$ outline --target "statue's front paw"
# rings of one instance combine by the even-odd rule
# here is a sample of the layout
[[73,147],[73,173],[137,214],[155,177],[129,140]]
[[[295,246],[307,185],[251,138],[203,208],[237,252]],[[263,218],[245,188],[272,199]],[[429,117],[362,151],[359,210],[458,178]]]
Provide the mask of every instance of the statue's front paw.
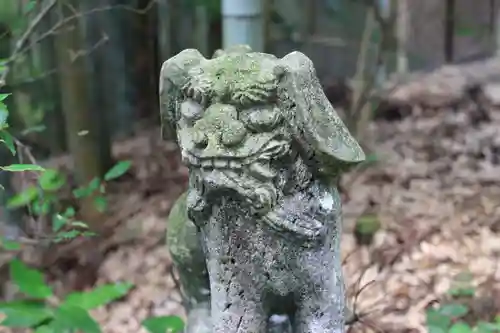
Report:
[[292,224],[296,229],[298,234],[303,235],[308,238],[321,238],[325,233],[325,229],[324,225],[320,222],[314,219],[298,219]]
[[320,222],[314,219],[308,218],[297,218],[296,216],[292,216],[289,218],[283,218],[279,216],[274,212],[268,212],[263,218],[266,223],[274,229],[281,232],[285,232],[290,233],[301,238],[305,238],[309,240],[320,238],[325,235],[326,230],[324,225]]

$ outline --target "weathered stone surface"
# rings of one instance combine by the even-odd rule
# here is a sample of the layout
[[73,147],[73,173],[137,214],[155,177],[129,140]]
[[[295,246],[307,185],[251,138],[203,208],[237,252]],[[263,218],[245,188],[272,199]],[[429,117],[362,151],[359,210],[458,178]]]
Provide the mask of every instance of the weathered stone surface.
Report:
[[[205,59],[198,51],[191,49],[183,51],[163,64],[160,80],[160,99],[164,138],[176,138],[181,148],[183,160],[189,167],[189,187],[186,196],[178,203],[169,220],[169,246],[179,271],[190,315],[207,309],[205,296],[198,293],[208,285],[201,283],[204,270],[198,267],[199,250],[194,246],[193,235],[198,235],[200,247],[203,251],[209,278],[211,316],[206,314],[190,320],[188,332],[204,332],[211,326],[214,333],[260,333],[282,331],[287,325],[278,314],[286,315],[295,332],[343,332],[345,323],[344,311],[345,299],[339,249],[341,230],[341,206],[339,194],[335,186],[338,175],[347,168],[364,160],[364,154],[357,142],[350,134],[326,98],[316,76],[312,62],[301,52],[293,52],[280,59],[272,55],[253,52],[246,47],[238,46],[215,54],[213,59]],[[196,266],[197,273],[188,270]]]

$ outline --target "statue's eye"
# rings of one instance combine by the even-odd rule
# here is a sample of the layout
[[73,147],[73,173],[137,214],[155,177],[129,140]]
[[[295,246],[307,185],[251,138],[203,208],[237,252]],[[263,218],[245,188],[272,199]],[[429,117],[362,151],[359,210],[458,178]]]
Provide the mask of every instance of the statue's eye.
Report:
[[183,90],[184,99],[187,100],[191,99],[199,104],[203,107],[205,107],[209,104],[210,100],[209,96],[205,93],[198,89],[190,86],[186,86]]
[[188,99],[182,103],[180,107],[180,112],[183,118],[187,121],[192,124],[197,120],[200,119],[203,113],[203,109],[202,105],[191,99]]
[[275,128],[279,123],[282,119],[280,111],[278,108],[254,108],[250,109],[246,109],[240,113],[240,120],[246,125],[248,129],[255,132],[264,131],[269,131]]

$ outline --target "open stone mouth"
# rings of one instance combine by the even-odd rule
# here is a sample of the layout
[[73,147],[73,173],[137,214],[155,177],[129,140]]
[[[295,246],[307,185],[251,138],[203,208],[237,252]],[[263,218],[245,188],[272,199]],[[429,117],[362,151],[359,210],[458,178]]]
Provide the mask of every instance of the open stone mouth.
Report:
[[274,178],[276,175],[276,171],[270,166],[271,160],[277,159],[285,155],[289,147],[288,143],[273,141],[258,152],[252,155],[245,157],[217,156],[218,157],[199,157],[192,153],[186,150],[182,151],[183,162],[192,167],[198,169],[203,172],[210,172],[214,170],[223,171],[232,171],[238,174],[245,172],[253,176],[262,181],[265,181]]
[[183,151],[183,159],[186,164],[193,168],[195,187],[199,189],[201,193],[207,195],[215,190],[232,190],[241,195],[250,206],[253,212],[259,215],[265,214],[273,207],[276,200],[277,193],[272,181],[278,172],[271,166],[271,161],[282,157],[288,152],[289,144],[284,141],[272,141],[254,155],[243,158],[226,157],[210,158],[200,158],[186,151]]

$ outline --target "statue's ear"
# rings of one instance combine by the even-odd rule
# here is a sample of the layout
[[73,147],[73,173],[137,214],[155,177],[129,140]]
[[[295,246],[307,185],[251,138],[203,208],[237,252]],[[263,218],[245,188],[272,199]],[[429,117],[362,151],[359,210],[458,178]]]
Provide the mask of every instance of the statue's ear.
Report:
[[312,61],[301,52],[292,52],[281,59],[277,73],[281,72],[280,86],[281,96],[287,103],[291,113],[289,119],[292,130],[297,140],[305,151],[311,153],[320,165],[325,167],[329,166],[340,167],[361,162],[365,159],[365,155],[359,144],[350,133],[326,97],[317,77]]
[[205,59],[200,52],[194,49],[186,49],[163,63],[160,74],[159,87],[161,126],[162,136],[164,140],[177,140],[176,132],[177,124],[180,118],[178,105],[182,98],[182,88],[189,82],[189,70],[198,65]]

